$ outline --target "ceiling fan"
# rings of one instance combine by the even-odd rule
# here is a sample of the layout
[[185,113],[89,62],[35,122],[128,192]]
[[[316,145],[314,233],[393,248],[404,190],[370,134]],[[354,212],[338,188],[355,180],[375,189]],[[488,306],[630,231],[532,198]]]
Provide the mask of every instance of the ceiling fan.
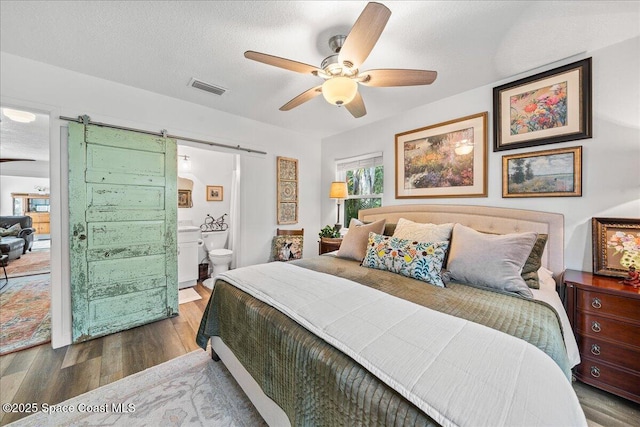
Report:
[[379,38],[391,14],[390,10],[380,3],[370,2],[364,9],[347,36],[337,35],[330,38],[329,45],[334,54],[324,59],[320,68],[307,64],[255,51],[245,51],[244,56],[249,59],[288,70],[320,77],[325,80],[323,84],[312,88],[295,97],[280,108],[281,111],[288,111],[322,94],[328,102],[340,106],[344,105],[354,117],[359,118],[367,113],[362,97],[358,91],[358,84],[374,87],[383,87],[427,85],[435,81],[437,75],[436,71],[405,69],[377,69],[359,72],[359,68],[368,56]]

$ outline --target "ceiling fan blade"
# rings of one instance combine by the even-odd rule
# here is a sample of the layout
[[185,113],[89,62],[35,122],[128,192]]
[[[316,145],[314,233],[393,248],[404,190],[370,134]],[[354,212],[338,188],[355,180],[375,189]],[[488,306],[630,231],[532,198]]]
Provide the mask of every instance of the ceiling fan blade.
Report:
[[354,68],[358,68],[366,60],[381,34],[392,12],[385,6],[379,3],[369,2],[358,18],[347,37],[339,53],[339,61],[342,65],[345,62],[352,63]]
[[366,78],[360,82],[365,86],[380,87],[409,86],[420,85],[427,85],[433,83],[437,76],[437,72],[425,70],[399,69],[379,69],[375,70],[369,70],[358,74]]
[[281,111],[288,111],[314,98],[322,93],[322,86],[317,86],[306,91],[297,96],[281,107],[280,108]]
[[247,51],[243,54],[246,58],[266,64],[292,71],[299,72],[299,73],[317,75],[317,73],[323,71],[316,67],[308,64],[307,64],[283,58],[254,51]]
[[362,98],[359,92],[357,92],[355,97],[352,101],[345,105],[346,109],[356,118],[359,118],[366,115],[366,109]]
[[35,161],[35,159],[31,159],[15,158],[0,158],[0,163],[8,162],[21,161]]

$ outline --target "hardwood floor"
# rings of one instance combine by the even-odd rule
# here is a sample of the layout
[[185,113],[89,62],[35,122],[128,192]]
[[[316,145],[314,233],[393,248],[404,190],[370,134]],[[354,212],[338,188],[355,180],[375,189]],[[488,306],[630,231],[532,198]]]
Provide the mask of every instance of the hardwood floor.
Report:
[[[0,402],[22,403],[33,402],[55,404],[192,351],[199,348],[194,341],[201,317],[209,298],[210,290],[199,284],[194,288],[203,298],[199,300],[180,305],[180,316],[164,320],[83,343],[54,350],[47,344],[0,357]],[[634,403],[581,383],[574,383],[574,387],[591,427],[616,427],[640,425],[640,405]],[[4,413],[0,410],[0,427],[29,414]]]
[[[0,403],[24,403],[31,402],[56,404],[122,378],[190,352],[199,348],[194,341],[203,312],[209,299],[211,291],[199,283],[194,289],[201,295],[202,299],[180,305],[178,316],[82,343],[52,350],[50,343],[6,355],[0,357]],[[7,413],[0,410],[0,425],[5,425],[29,414]]]

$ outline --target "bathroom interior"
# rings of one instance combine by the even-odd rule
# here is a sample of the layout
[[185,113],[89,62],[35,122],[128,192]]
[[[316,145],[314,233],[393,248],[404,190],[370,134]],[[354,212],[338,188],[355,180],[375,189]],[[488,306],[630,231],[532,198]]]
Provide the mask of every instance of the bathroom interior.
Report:
[[[235,154],[215,150],[186,142],[178,141],[178,191],[179,195],[178,222],[178,281],[180,290],[195,286],[202,275],[201,268],[206,268],[207,279],[202,284],[212,290],[213,284],[212,277],[232,267],[234,263],[232,223],[233,217],[237,214],[236,197],[238,193],[235,187],[239,185],[239,160]],[[209,265],[201,267],[202,263]]]

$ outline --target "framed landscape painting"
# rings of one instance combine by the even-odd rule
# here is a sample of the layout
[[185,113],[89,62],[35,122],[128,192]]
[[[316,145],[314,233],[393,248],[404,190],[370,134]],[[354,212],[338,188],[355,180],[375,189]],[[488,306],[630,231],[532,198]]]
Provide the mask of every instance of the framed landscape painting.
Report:
[[617,277],[626,277],[632,264],[636,269],[640,269],[640,219],[636,218],[592,218],[593,269],[595,274]]
[[591,57],[583,60],[493,88],[494,130],[494,151],[506,150],[583,139],[591,138],[592,110],[591,95]]
[[487,197],[487,159],[488,155],[487,132],[488,112],[473,115],[398,134],[395,137],[396,167],[396,198],[477,197]]
[[582,146],[526,153],[522,154],[503,156],[502,161],[502,183],[503,197],[539,197],[582,196],[581,180]]

